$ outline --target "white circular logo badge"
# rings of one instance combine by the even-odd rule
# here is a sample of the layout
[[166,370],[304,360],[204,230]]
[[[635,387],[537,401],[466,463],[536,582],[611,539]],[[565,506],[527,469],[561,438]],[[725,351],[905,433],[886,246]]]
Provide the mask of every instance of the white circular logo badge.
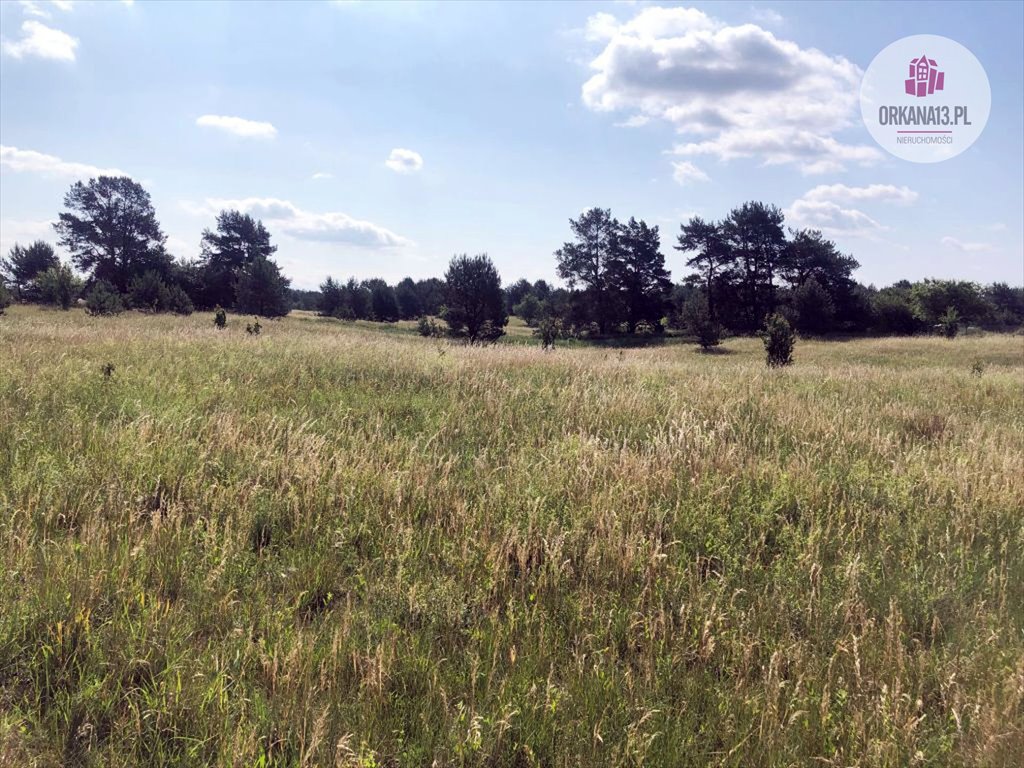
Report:
[[885,149],[897,157],[914,162],[933,163],[954,157],[969,148],[981,134],[989,117],[991,102],[991,89],[985,70],[978,60],[968,49],[951,39],[934,35],[917,35],[899,39],[881,51],[870,64],[862,81],[860,95],[862,118],[873,138]]

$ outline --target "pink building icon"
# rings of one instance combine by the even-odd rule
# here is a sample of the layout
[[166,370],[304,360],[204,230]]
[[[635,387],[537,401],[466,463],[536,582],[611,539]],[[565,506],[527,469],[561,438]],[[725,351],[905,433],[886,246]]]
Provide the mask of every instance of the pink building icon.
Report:
[[936,61],[923,55],[918,58],[912,59],[909,65],[909,79],[905,80],[905,92],[909,95],[920,97],[932,94],[937,90],[944,90],[944,72],[938,71]]

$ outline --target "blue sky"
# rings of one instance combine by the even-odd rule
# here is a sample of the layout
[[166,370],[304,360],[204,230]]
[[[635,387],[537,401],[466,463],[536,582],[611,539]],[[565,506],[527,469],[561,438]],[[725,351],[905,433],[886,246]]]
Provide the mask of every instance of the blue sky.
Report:
[[[659,225],[673,279],[684,276],[683,256],[672,249],[680,223],[695,214],[716,219],[747,199],[765,200],[785,208],[789,225],[819,227],[861,262],[858,279],[879,284],[931,276],[1024,283],[1024,3],[518,3],[380,3],[46,2],[0,2],[0,247],[45,237],[71,182],[102,171],[119,170],[145,183],[176,256],[193,258],[217,208],[231,205],[263,217],[279,246],[278,259],[297,287],[313,288],[326,276],[440,276],[453,252],[488,252],[506,280],[554,278],[554,252],[569,235],[568,219],[594,204]],[[944,34],[972,50],[987,70],[992,89],[992,114],[981,138],[966,152],[942,163],[916,164],[892,157],[876,145],[861,121],[857,91],[862,72],[885,45],[912,34]]]

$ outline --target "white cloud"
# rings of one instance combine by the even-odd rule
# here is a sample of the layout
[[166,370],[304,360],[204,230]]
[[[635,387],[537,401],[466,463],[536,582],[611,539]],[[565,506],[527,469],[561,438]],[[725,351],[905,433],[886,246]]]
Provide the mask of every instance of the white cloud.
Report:
[[769,26],[780,26],[785,22],[784,17],[778,12],[773,9],[764,7],[756,8],[751,8],[751,15],[755,22]]
[[641,127],[645,125],[650,121],[650,117],[645,115],[634,115],[624,121],[615,124],[616,127],[623,127],[630,128]]
[[19,4],[26,15],[42,18],[50,18],[51,14],[44,8],[40,6],[36,0],[19,0]]
[[672,163],[673,167],[673,179],[679,184],[684,186],[689,183],[696,182],[705,182],[710,180],[709,176],[703,171],[692,163],[685,161],[676,161]]
[[619,27],[619,22],[613,15],[605,12],[599,12],[588,18],[585,26],[584,33],[587,40],[592,41],[605,41],[614,37]]
[[945,236],[940,240],[941,244],[959,251],[963,253],[977,253],[989,251],[993,249],[992,243],[978,242],[964,242],[951,236]]
[[24,150],[8,146],[0,146],[0,166],[15,172],[35,173],[43,176],[83,178],[103,175],[112,176],[122,176],[127,174],[115,168],[102,168],[82,163],[65,161],[57,157],[31,150]]
[[808,228],[822,231],[825,235],[836,236],[861,237],[868,238],[886,229],[877,221],[863,211],[853,208],[845,208],[835,202],[809,200],[800,198],[784,211],[787,222],[798,228]]
[[300,240],[354,245],[374,249],[413,245],[410,240],[372,222],[356,219],[344,213],[338,212],[315,213],[303,210],[289,201],[272,198],[256,198],[234,199],[211,198],[198,205],[190,202],[183,202],[182,207],[192,214],[213,215],[222,210],[233,209],[257,217],[282,234]]
[[333,174],[328,172],[316,172],[312,174],[311,179],[316,180],[329,179],[333,178]]
[[20,220],[6,219],[0,221],[0,255],[7,255],[15,243],[27,244],[38,239],[50,240],[54,239],[53,220]]
[[830,201],[839,203],[876,202],[893,203],[903,205],[908,205],[918,200],[918,193],[906,186],[898,187],[893,185],[873,184],[863,187],[852,187],[841,184],[816,186],[803,195],[803,199],[815,201]]
[[386,166],[395,172],[404,174],[417,172],[423,167],[423,158],[416,152],[408,149],[396,148],[391,150],[390,154],[385,163]]
[[794,163],[810,174],[837,170],[852,162],[866,164],[877,161],[882,155],[874,146],[842,144],[833,134],[855,124],[861,70],[853,62],[781,39],[755,24],[729,26],[696,9],[651,7],[643,10],[623,24],[607,13],[592,15],[585,30],[589,40],[604,42],[604,48],[589,65],[595,72],[582,88],[583,103],[595,112],[627,110],[671,123],[679,132],[695,138],[674,148],[680,156],[711,155],[721,160],[757,156],[769,164]]
[[200,250],[197,244],[194,244],[182,238],[172,235],[167,238],[165,245],[168,252],[175,258],[194,259],[199,257]]
[[32,56],[48,59],[67,61],[74,61],[78,40],[64,32],[49,27],[36,20],[28,20],[23,22],[21,27],[22,37],[15,41],[2,40],[3,53],[17,59]]
[[830,137],[807,131],[788,129],[733,128],[723,132],[713,139],[676,145],[671,152],[679,156],[711,155],[721,160],[759,156],[766,165],[798,164],[804,173],[812,175],[842,170],[847,162],[855,162],[865,165],[872,163],[880,154],[873,147],[845,145]]
[[73,0],[51,0],[52,4],[60,10],[63,11],[71,11],[74,5]]
[[234,116],[204,115],[196,119],[196,126],[208,127],[224,131],[240,137],[268,139],[276,137],[277,129],[269,122],[254,121]]
[[917,192],[905,186],[878,184],[856,187],[838,184],[816,186],[792,203],[784,212],[788,223],[793,227],[817,229],[830,236],[858,237],[872,239],[888,228],[864,211],[854,206],[863,205],[907,206],[915,202],[919,196]]

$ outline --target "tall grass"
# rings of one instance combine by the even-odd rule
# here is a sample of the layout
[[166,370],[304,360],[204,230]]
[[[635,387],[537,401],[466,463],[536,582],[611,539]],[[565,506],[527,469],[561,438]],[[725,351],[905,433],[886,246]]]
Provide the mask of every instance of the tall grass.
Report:
[[246,337],[243,318],[217,332],[208,316],[98,318],[15,307],[0,322],[0,765],[318,765],[1012,766],[1024,756],[1024,350],[1020,337],[898,339],[799,344],[791,369],[768,371],[759,340],[729,340],[725,354],[703,355],[683,346],[626,350],[505,346],[473,348],[305,317],[266,323],[261,337]]

